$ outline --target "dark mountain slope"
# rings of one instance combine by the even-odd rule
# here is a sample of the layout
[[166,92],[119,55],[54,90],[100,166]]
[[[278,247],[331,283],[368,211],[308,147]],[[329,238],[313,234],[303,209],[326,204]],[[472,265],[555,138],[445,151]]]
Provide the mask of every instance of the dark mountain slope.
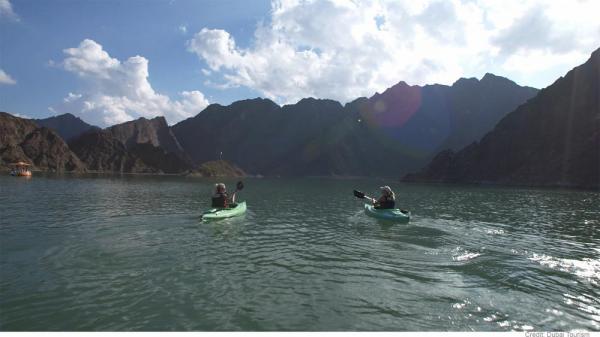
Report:
[[439,153],[428,166],[418,173],[406,176],[406,181],[468,182],[473,183],[490,183],[545,186],[562,186],[598,188],[600,181],[600,49],[595,51],[587,62],[575,68],[548,87],[540,91],[538,95],[503,118],[479,143],[475,143],[458,152],[446,151]]
[[80,172],[85,171],[85,166],[73,152],[69,148],[62,138],[52,130],[44,127],[39,127],[31,120],[16,117],[4,112],[0,112],[0,168],[4,169],[8,169],[8,164],[20,161],[27,162],[34,165],[33,170],[39,170],[60,172],[69,171],[76,171]]
[[534,88],[521,87],[506,79],[488,74],[481,81],[474,79],[461,79],[452,86],[437,85],[421,87],[408,85],[402,82],[370,98],[361,98],[343,107],[336,101],[307,98],[293,104],[280,107],[268,100],[262,99],[239,101],[227,106],[213,104],[196,116],[171,127],[177,139],[196,164],[212,160],[227,159],[248,172],[270,175],[380,175],[397,176],[422,166],[440,149],[468,144],[490,130],[498,120],[536,93]]
[[272,146],[276,146],[279,140],[276,136],[281,125],[280,107],[268,99],[253,99],[236,102],[228,106],[212,104],[199,114],[177,124],[171,128],[187,154],[192,158],[195,164],[222,159],[226,159],[251,172],[257,172],[271,162],[271,158],[267,154]]
[[180,154],[184,153],[181,146],[169,127],[164,117],[160,116],[149,120],[145,118],[139,118],[139,119],[112,126],[107,129],[113,136],[124,144],[127,148],[131,148],[137,144],[149,143],[156,147],[162,147],[165,151]]
[[91,170],[101,172],[142,173],[181,173],[192,168],[189,164],[173,153],[167,152],[162,148],[155,146],[150,143],[146,143],[132,144],[128,149],[119,139],[115,138],[110,130],[92,130],[69,142],[71,148],[87,166]]
[[58,133],[66,142],[92,129],[97,129],[97,127],[91,125],[86,123],[79,118],[69,113],[64,114],[43,119],[35,119],[34,122],[40,126],[43,126],[51,129]]

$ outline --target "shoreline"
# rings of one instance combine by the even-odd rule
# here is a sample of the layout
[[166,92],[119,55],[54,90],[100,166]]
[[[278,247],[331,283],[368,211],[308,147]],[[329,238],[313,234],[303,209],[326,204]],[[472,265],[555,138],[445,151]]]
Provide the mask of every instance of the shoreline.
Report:
[[[32,170],[33,175],[32,178],[37,174],[48,175],[90,176],[102,176],[109,177],[113,176],[150,177],[172,177],[213,179],[218,178],[230,179],[234,178],[243,179],[247,178],[252,179],[321,179],[348,180],[348,181],[365,179],[374,180],[393,180],[398,183],[405,185],[419,185],[442,186],[462,186],[508,188],[552,190],[577,191],[600,192],[600,186],[592,186],[588,187],[553,184],[538,185],[532,184],[520,184],[485,182],[451,182],[429,181],[404,181],[395,177],[375,176],[371,176],[313,175],[302,176],[296,175],[289,176],[275,175],[272,176],[256,174],[258,175],[232,176],[226,175],[206,176],[196,175],[188,173],[165,173],[117,172],[95,171],[78,172],[72,171],[54,171]],[[10,170],[6,170],[0,169],[0,174],[6,174],[8,177]]]

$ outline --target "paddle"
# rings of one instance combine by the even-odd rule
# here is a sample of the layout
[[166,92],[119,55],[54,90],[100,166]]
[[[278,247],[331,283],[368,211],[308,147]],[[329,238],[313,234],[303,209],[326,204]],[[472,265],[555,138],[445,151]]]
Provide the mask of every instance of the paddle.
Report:
[[236,193],[237,191],[241,191],[244,187],[244,185],[242,181],[239,181],[236,185],[236,191],[233,192]]
[[365,198],[365,194],[362,192],[357,190],[353,190],[353,192],[354,196],[358,198],[363,199]]
[[239,191],[241,191],[244,187],[244,185],[242,181],[238,181],[238,183],[236,185],[236,190],[230,195],[232,195],[231,200],[232,200],[232,204],[235,204],[234,200],[235,198],[235,194]]
[[375,199],[370,197],[366,195],[362,192],[357,190],[353,190],[353,193],[355,197],[362,199],[368,199],[372,201],[375,201]]

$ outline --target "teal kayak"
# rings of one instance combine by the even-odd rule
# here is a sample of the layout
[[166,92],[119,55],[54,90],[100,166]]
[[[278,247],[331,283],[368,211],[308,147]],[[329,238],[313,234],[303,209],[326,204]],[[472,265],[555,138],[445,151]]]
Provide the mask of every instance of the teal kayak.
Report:
[[202,219],[212,220],[229,218],[242,215],[246,212],[247,206],[245,201],[236,204],[235,207],[229,208],[215,208],[205,211],[202,215]]
[[399,222],[409,222],[410,218],[410,212],[405,213],[398,209],[376,209],[373,205],[365,204],[364,209],[365,207],[365,213],[370,216],[379,219],[392,221]]

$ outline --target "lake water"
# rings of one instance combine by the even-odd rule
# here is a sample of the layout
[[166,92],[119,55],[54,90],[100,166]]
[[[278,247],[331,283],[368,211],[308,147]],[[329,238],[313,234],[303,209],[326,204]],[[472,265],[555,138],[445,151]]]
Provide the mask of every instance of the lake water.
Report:
[[[0,330],[455,330],[600,330],[600,196],[598,192],[465,186],[402,184],[388,180],[290,179],[245,179],[245,189],[238,195],[249,203],[246,216],[218,222],[201,223],[200,212],[208,206],[214,180],[176,177],[112,177],[36,176],[29,180],[0,176]],[[397,193],[400,206],[412,210],[413,217],[409,224],[386,225],[364,215],[361,202],[351,195],[354,188],[373,194],[383,184],[391,185]],[[226,181],[231,188],[235,180]]]

